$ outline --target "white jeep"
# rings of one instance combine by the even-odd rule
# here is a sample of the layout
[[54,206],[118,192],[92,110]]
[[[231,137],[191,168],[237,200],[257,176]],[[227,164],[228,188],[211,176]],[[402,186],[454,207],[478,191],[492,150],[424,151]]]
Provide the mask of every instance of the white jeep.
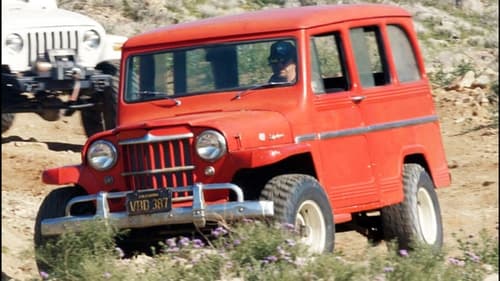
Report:
[[2,134],[12,126],[15,113],[28,112],[35,112],[48,121],[58,120],[61,114],[70,115],[77,111],[81,111],[82,121],[87,136],[115,127],[116,109],[116,100],[119,72],[119,62],[121,54],[121,46],[127,39],[126,37],[107,34],[99,23],[83,15],[58,8],[55,0],[2,0],[2,130]]

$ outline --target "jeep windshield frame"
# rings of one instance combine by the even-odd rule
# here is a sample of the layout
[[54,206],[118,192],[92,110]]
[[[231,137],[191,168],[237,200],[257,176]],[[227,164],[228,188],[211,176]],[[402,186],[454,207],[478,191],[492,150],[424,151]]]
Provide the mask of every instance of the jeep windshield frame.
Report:
[[[173,99],[189,96],[226,92],[243,91],[255,88],[255,85],[263,85],[270,84],[273,73],[269,60],[271,45],[279,41],[290,42],[295,48],[295,58],[297,58],[297,43],[293,37],[259,40],[250,40],[227,43],[198,45],[184,48],[179,48],[162,51],[133,54],[127,58],[125,65],[124,101],[128,103],[147,102],[152,100]],[[298,77],[293,82],[279,83],[273,87],[284,87],[291,86],[297,83]],[[299,63],[296,62],[296,73],[299,73]],[[162,93],[157,95],[146,95],[142,93]],[[267,87],[258,87],[263,89]]]

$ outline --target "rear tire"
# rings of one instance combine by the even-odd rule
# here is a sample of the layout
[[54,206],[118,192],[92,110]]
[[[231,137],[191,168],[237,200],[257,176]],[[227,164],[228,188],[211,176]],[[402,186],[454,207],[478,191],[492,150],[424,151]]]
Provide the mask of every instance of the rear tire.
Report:
[[[36,219],[34,229],[34,240],[35,252],[42,247],[48,242],[57,237],[51,236],[42,236],[41,231],[41,223],[43,219],[61,217],[65,216],[65,209],[68,202],[76,196],[87,195],[87,194],[83,188],[76,186],[68,186],[53,190],[46,196],[40,206]],[[75,204],[71,209],[72,214],[86,214],[95,212],[94,206],[91,204],[80,203],[82,204]],[[52,267],[39,259],[36,253],[36,261],[39,271],[46,271]]]
[[118,92],[119,78],[120,68],[119,61],[111,61],[102,64],[95,68],[100,70],[105,74],[113,75],[111,87],[106,88],[102,94],[96,93],[94,95],[101,95],[101,99],[98,105],[94,107],[81,110],[81,116],[83,125],[87,138],[99,132],[115,128],[116,127]]
[[270,200],[274,202],[275,219],[280,222],[295,225],[295,227],[301,234],[301,241],[310,247],[311,252],[317,253],[332,252],[334,247],[335,227],[333,213],[326,195],[324,191],[316,179],[308,175],[296,174],[291,174],[287,175],[280,175],[270,180],[265,186],[260,197],[263,200]]
[[381,210],[382,222],[385,240],[390,240],[397,239],[399,249],[412,249],[412,242],[421,242],[426,244],[437,250],[441,249],[443,242],[443,231],[441,213],[437,195],[435,191],[434,185],[430,177],[423,167],[417,164],[404,164],[403,176],[404,199],[400,204],[386,207]]
[[7,130],[11,128],[12,124],[13,124],[15,115],[12,113],[2,113],[2,133],[6,132]]

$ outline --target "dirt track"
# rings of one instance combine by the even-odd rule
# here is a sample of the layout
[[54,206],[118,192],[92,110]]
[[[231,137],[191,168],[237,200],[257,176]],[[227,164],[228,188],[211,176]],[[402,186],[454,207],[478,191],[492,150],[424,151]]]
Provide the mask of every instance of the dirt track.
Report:
[[[41,171],[47,168],[80,163],[79,152],[86,139],[80,124],[79,114],[64,118],[56,122],[48,122],[33,114],[18,114],[16,118],[13,128],[2,135],[2,280],[7,276],[20,280],[30,279],[38,276],[33,256],[32,241],[34,220],[41,200],[55,186],[46,186],[41,181]],[[459,233],[463,230],[464,235],[476,235],[482,228],[496,234],[498,230],[498,128],[490,126],[491,122],[488,115],[489,109],[472,104],[468,105],[457,103],[457,93],[441,92],[436,94],[437,108],[442,124],[442,132],[449,164],[452,174],[452,187],[437,191],[440,199],[445,231],[445,247],[452,250],[456,246],[456,242],[452,237],[452,233]],[[336,247],[348,255],[354,244],[356,248],[364,247],[364,242],[351,243],[355,240],[364,241],[355,233],[343,233],[337,237]]]

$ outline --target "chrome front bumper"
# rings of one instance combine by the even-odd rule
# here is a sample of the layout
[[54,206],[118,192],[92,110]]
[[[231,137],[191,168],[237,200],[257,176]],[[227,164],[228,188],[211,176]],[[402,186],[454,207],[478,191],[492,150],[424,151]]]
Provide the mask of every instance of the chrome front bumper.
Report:
[[[66,206],[66,214],[64,217],[45,219],[41,221],[41,234],[45,236],[62,234],[70,229],[76,231],[80,229],[84,223],[100,219],[120,229],[133,228],[142,228],[155,226],[191,223],[198,227],[204,227],[207,221],[228,221],[246,218],[254,218],[266,216],[274,216],[273,201],[244,201],[242,189],[234,184],[227,184],[196,184],[192,186],[173,189],[176,192],[192,191],[192,206],[188,207],[172,208],[171,212],[129,216],[127,212],[110,212],[108,203],[108,199],[122,198],[126,197],[126,194],[133,191],[106,193],[108,192],[102,192],[92,195],[79,196],[72,199]],[[237,200],[220,204],[206,205],[203,195],[203,190],[222,190],[233,190],[236,194]],[[96,215],[78,216],[74,216],[70,214],[71,206],[77,203],[88,202],[94,201],[96,205]]]

